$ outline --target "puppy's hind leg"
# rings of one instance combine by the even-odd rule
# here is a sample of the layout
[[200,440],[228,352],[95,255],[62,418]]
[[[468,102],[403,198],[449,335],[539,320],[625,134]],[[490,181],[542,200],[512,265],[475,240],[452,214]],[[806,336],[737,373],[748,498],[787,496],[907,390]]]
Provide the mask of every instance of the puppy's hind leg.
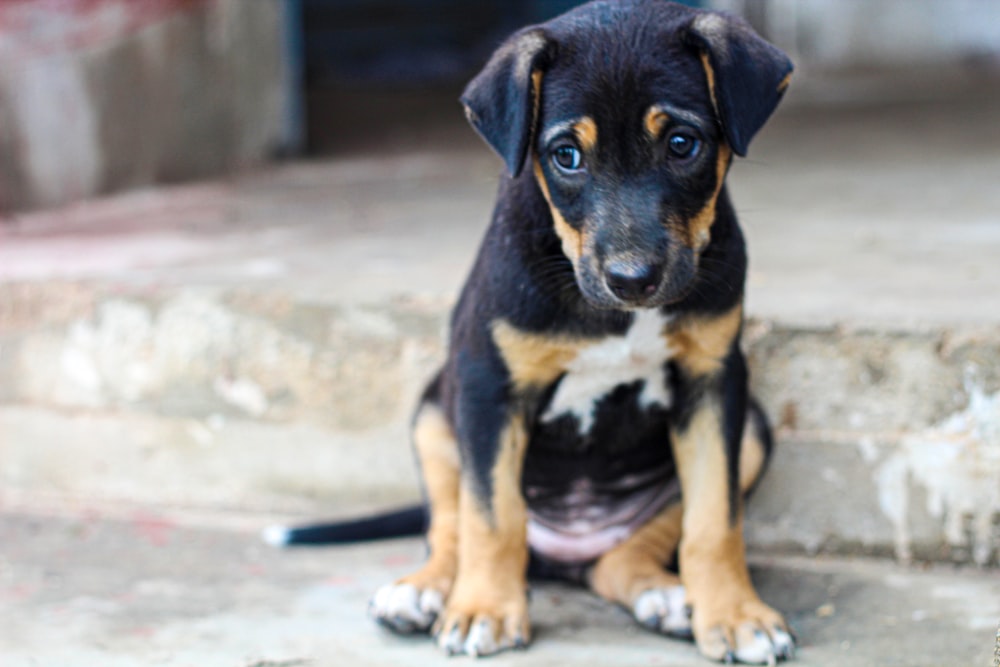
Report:
[[681,537],[682,505],[677,501],[668,506],[628,539],[603,555],[597,562],[589,574],[589,584],[594,591],[606,599],[617,603],[628,609],[643,626],[668,635],[686,637],[691,635],[690,615],[687,608],[685,591],[678,576],[667,571],[666,567],[673,558]]
[[397,632],[404,633],[428,632],[443,608],[455,578],[457,566],[457,531],[460,465],[457,444],[451,428],[439,406],[430,400],[425,400],[418,410],[413,427],[413,440],[422,473],[430,514],[430,521],[427,537],[430,553],[428,560],[422,568],[392,584],[384,586],[376,592],[369,605],[370,615],[379,623]]

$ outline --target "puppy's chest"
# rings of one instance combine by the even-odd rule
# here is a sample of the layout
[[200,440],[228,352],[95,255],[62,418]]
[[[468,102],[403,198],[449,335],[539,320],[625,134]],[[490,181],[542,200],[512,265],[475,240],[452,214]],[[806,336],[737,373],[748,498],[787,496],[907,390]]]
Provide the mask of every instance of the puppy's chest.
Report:
[[672,403],[667,363],[673,355],[663,331],[669,320],[657,311],[638,311],[625,336],[610,336],[581,347],[575,356],[566,363],[564,372],[538,418],[542,426],[572,418],[579,434],[587,434],[593,429],[597,420],[614,419],[636,411],[645,411],[653,408],[668,409]]

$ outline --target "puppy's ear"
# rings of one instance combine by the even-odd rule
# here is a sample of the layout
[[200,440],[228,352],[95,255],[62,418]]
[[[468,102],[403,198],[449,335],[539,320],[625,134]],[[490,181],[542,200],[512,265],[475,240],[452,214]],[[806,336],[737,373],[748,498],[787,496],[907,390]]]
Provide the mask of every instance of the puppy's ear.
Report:
[[516,177],[521,170],[537,123],[542,73],[554,52],[554,43],[540,27],[530,27],[515,33],[495,52],[485,67],[467,86],[460,99],[465,108],[468,120],[489,145],[503,158],[510,173]]
[[745,156],[751,139],[771,115],[787,88],[794,65],[785,53],[763,39],[744,20],[725,14],[706,12],[697,14],[689,26],[689,40],[700,52],[715,110],[731,148],[738,155]]

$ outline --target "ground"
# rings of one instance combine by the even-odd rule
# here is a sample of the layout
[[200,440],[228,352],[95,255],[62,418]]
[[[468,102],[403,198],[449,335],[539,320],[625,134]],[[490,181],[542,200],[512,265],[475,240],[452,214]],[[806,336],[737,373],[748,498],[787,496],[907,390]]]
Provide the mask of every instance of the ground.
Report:
[[[378,586],[409,571],[424,557],[422,540],[410,539],[344,547],[277,550],[263,544],[256,533],[268,518],[186,512],[163,514],[140,510],[74,507],[69,514],[0,514],[0,662],[6,667],[110,667],[140,665],[183,667],[247,667],[432,665],[466,663],[470,658],[446,658],[425,638],[401,638],[384,631],[366,617],[367,599]],[[752,559],[752,573],[763,597],[785,613],[800,642],[796,665],[828,667],[866,665],[954,666],[988,664],[1000,611],[1000,576],[994,571],[946,567],[904,568],[873,560],[757,556]],[[534,585],[530,604],[536,639],[528,650],[490,659],[490,664],[530,667],[555,664],[596,665],[706,665],[691,643],[663,638],[639,628],[624,611],[574,587],[546,583]]]

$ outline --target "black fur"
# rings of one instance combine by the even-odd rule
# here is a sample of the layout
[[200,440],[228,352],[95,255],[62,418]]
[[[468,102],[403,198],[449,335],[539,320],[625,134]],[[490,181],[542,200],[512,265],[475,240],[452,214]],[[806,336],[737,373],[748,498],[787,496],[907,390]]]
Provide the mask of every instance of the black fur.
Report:
[[[747,259],[743,237],[717,167],[728,166],[728,149],[743,156],[752,138],[779,101],[791,64],[785,55],[759,38],[742,21],[659,0],[625,0],[589,3],[547,23],[517,32],[503,45],[461,96],[471,123],[505,162],[493,217],[451,318],[447,360],[423,400],[441,406],[458,440],[463,470],[488,512],[492,497],[492,473],[502,432],[513,413],[524,415],[530,433],[523,483],[556,497],[581,477],[600,483],[648,469],[662,470],[661,483],[675,475],[667,434],[671,425],[681,430],[707,395],[720,402],[728,458],[731,516],[736,517],[739,446],[748,408],[760,437],[770,446],[766,420],[756,405],[748,403],[746,365],[735,337],[721,372],[691,378],[671,360],[663,367],[663,381],[674,393],[671,407],[639,406],[640,385],[621,385],[598,403],[592,430],[580,435],[573,419],[538,422],[559,384],[518,392],[491,333],[499,320],[523,332],[596,341],[627,332],[639,308],[656,309],[668,318],[707,318],[730,311],[742,302]],[[659,263],[664,276],[649,296],[629,302],[614,298],[604,285],[609,264],[621,257],[635,265]],[[584,116],[594,121],[599,137],[584,174],[565,174],[555,163],[556,148],[575,139],[564,125]],[[549,200],[571,229],[590,238],[588,253],[574,262],[567,256],[533,164],[535,160],[549,189]],[[683,234],[717,189],[708,242],[700,246]],[[659,137],[643,134],[643,114],[653,105],[662,105],[670,117]],[[676,132],[697,138],[699,150],[683,160],[668,152],[667,137]],[[702,56],[708,58],[716,87],[711,91]]]
[[426,532],[428,524],[426,507],[421,506],[412,506],[357,520],[312,524],[291,528],[283,532],[277,540],[279,546],[296,544],[301,545],[339,544],[370,541],[382,539],[420,535]]
[[[792,64],[739,19],[658,0],[598,0],[515,34],[501,46],[461,97],[470,122],[506,164],[491,222],[451,317],[447,358],[421,400],[416,431],[430,491],[432,552],[426,567],[375,594],[372,608],[376,621],[402,632],[432,630],[445,650],[476,655],[524,645],[529,632],[522,586],[525,575],[568,577],[629,608],[642,623],[650,623],[639,602],[647,593],[679,590],[693,609],[689,629],[704,654],[715,659],[770,662],[791,656],[794,644],[779,614],[760,602],[749,581],[742,540],[741,455],[749,451],[765,465],[772,445],[765,415],[748,394],[748,370],[739,344],[747,260],[744,240],[723,182],[734,155],[742,155],[783,94]],[[679,567],[679,578],[649,576],[649,558]],[[341,537],[371,530],[370,520],[323,529]],[[414,508],[376,521],[412,526],[422,515]],[[762,469],[755,465],[743,471],[752,486]],[[675,632],[654,615],[651,623],[664,632]],[[649,528],[621,551],[615,546]],[[417,593],[420,607],[407,608]]]
[[[779,82],[791,69],[786,58],[735,20],[727,20],[726,54],[697,28],[701,13],[670,3],[653,1],[592,3],[544,25],[516,33],[472,82],[463,97],[474,126],[506,161],[510,174],[502,181],[492,222],[453,316],[449,358],[444,369],[443,403],[484,500],[488,500],[497,439],[513,402],[536,402],[534,412],[545,408],[537,396],[510,396],[507,373],[490,336],[490,326],[500,318],[522,331],[596,339],[625,332],[634,317],[629,310],[588,298],[586,280],[597,281],[598,270],[581,277],[564,254],[534,170],[523,168],[528,154],[538,155],[553,202],[573,228],[602,215],[595,232],[595,263],[620,247],[667,258],[668,275],[660,308],[665,315],[707,315],[728,311],[742,300],[746,266],[745,244],[724,188],[719,195],[711,242],[698,255],[664,230],[665,215],[688,218],[697,212],[716,183],[715,161],[724,142],[740,154],[780,97]],[[593,117],[601,133],[595,165],[584,184],[561,178],[549,157],[546,129],[582,116]],[[682,167],[662,158],[663,145],[637,137],[644,110],[657,102],[685,111],[682,123],[697,131],[705,144],[696,169]],[[725,387],[726,433],[734,472],[746,403],[746,371],[735,345],[724,376],[712,382]],[[610,452],[632,437],[622,430],[622,422],[653,430],[658,418],[649,423],[618,419],[615,438],[590,438]],[[535,429],[526,467],[533,470],[534,452],[568,446]],[[718,114],[712,103],[700,54],[706,50],[717,72]],[[530,69],[541,73],[541,100],[534,99]],[[737,63],[732,59],[740,54],[768,61]],[[521,122],[539,106],[531,128]],[[627,218],[632,229],[622,232],[622,218]],[[740,104],[748,107],[750,116],[740,116]],[[524,149],[527,141],[535,141],[531,154]],[[661,439],[654,447],[670,452]]]

